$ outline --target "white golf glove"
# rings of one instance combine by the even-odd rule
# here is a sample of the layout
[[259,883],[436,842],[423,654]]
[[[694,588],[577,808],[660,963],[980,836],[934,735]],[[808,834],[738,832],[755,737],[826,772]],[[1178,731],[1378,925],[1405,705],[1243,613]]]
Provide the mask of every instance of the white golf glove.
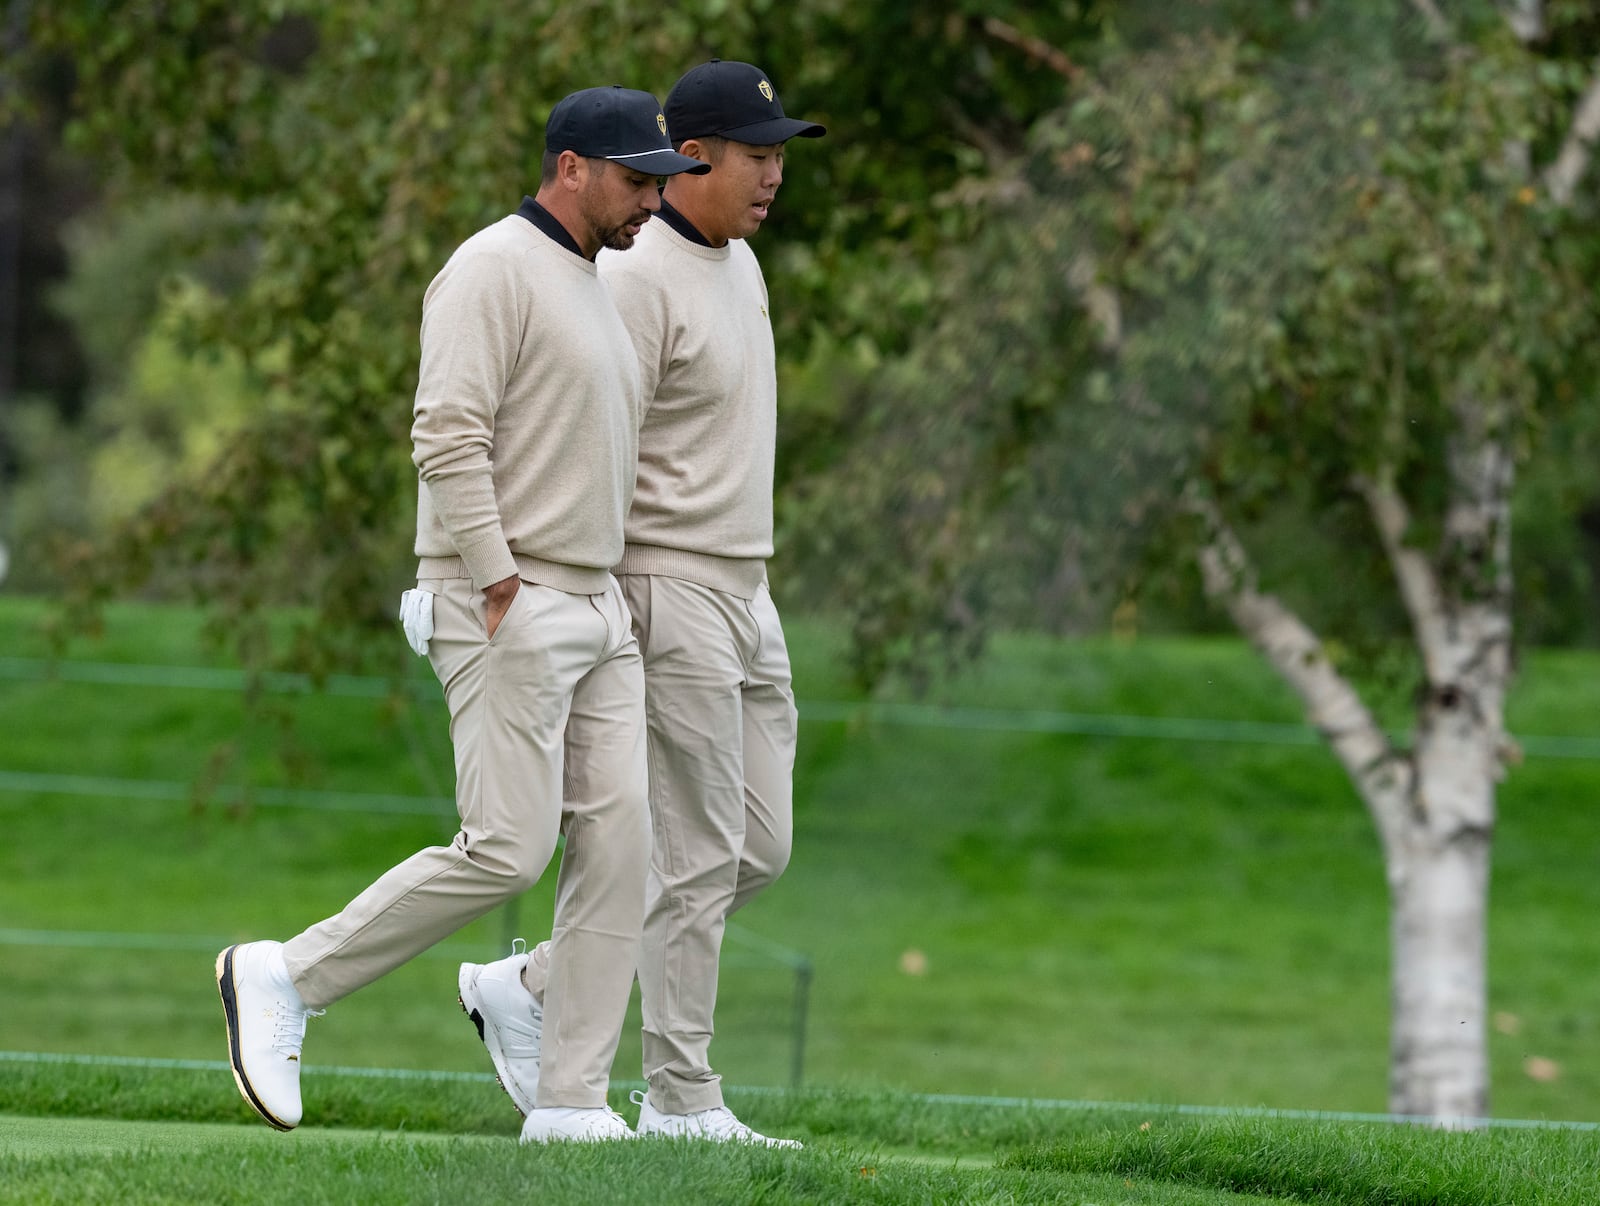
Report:
[[399,616],[407,642],[419,657],[428,653],[428,643],[434,632],[433,613],[433,594],[417,589],[407,589],[402,594]]

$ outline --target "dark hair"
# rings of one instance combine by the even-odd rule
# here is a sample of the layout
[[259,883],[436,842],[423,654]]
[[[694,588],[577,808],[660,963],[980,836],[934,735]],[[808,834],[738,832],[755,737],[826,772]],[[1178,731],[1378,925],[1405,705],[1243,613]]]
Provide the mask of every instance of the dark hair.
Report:
[[678,144],[677,148],[681,154],[683,142],[696,141],[706,150],[708,162],[714,166],[721,162],[729,140],[726,136],[718,134],[709,134],[690,139],[685,139]]
[[[542,154],[540,169],[540,187],[553,183],[556,177],[559,152],[554,152],[547,149]],[[591,166],[591,173],[597,176],[604,173],[611,161],[603,158],[591,157],[584,157]]]

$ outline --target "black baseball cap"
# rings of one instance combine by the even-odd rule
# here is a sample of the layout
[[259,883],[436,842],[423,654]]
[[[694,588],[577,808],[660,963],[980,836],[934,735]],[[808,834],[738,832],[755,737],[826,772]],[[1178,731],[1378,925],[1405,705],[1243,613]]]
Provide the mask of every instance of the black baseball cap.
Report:
[[665,176],[686,172],[700,175],[710,171],[710,165],[673,151],[667,135],[667,125],[658,102],[650,93],[613,86],[584,89],[564,97],[550,112],[545,131],[546,149],[553,153],[570,150],[585,157],[611,160],[650,175]]
[[821,125],[787,117],[773,87],[762,70],[745,62],[713,60],[688,71],[671,89],[664,108],[668,130],[675,145],[688,139],[717,135],[754,145],[774,145],[795,137],[821,137],[826,129]]

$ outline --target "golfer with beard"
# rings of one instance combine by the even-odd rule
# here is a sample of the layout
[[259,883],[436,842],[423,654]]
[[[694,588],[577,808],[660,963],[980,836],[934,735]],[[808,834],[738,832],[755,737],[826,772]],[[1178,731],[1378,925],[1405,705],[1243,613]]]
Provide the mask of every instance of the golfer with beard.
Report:
[[523,1141],[626,1139],[633,1132],[606,1104],[609,1076],[638,958],[649,847],[642,665],[625,600],[611,570],[623,554],[623,523],[633,494],[643,400],[634,348],[593,259],[601,248],[628,249],[658,207],[657,178],[708,167],[671,149],[655,97],[616,87],[570,94],[551,111],[538,195],[459,246],[425,294],[412,439],[418,477],[418,587],[402,600],[402,620],[413,647],[429,656],[449,707],[460,830],[448,845],[425,849],[387,872],[338,913],[284,943],[257,941],[226,948],[216,962],[234,1075],[245,1101],[268,1123],[286,1131],[301,1121],[300,1054],[307,1019],[519,894],[539,879],[564,834],[552,935],[524,987],[541,1000],[545,1066],[521,1132]]

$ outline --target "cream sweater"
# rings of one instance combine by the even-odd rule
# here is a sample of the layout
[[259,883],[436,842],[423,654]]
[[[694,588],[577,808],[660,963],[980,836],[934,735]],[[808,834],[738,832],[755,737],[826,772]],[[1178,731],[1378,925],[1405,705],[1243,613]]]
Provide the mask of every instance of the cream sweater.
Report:
[[641,394],[634,348],[595,265],[558,245],[521,216],[510,215],[462,243],[430,285],[424,297],[419,377],[411,439],[420,482],[415,552],[420,556],[419,577],[460,576],[461,567],[479,589],[513,575],[572,593],[600,593],[623,551],[623,521],[633,494]]
[[637,482],[626,524],[626,549],[616,571],[678,577],[749,599],[765,578],[765,561],[773,553],[773,470],[776,430],[775,356],[765,283],[754,254],[742,239],[714,249],[691,242],[658,218],[650,220],[627,252],[601,252],[598,263],[637,350],[645,412],[640,432]]

